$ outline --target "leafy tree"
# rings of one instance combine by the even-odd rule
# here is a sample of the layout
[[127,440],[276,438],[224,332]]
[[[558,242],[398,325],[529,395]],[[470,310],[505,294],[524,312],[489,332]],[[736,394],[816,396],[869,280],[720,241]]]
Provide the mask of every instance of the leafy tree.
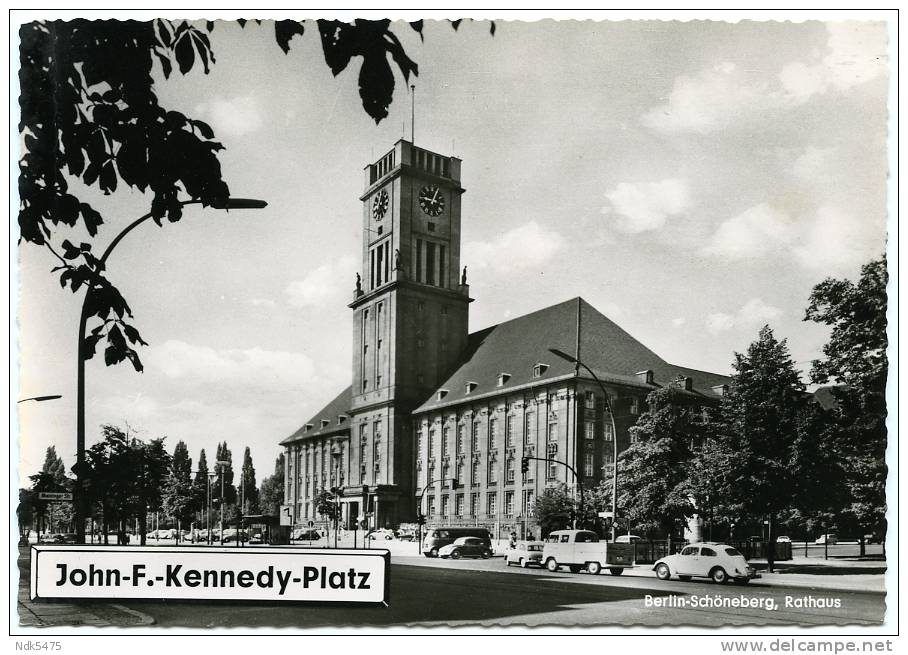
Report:
[[44,462],[41,469],[41,472],[50,474],[56,483],[62,486],[66,479],[66,469],[62,460],[57,454],[55,447],[52,445],[47,448]]
[[577,503],[565,484],[561,484],[555,487],[546,488],[541,495],[536,496],[534,504],[534,513],[541,530],[541,536],[545,538],[552,531],[570,527],[576,514]]
[[35,497],[30,489],[25,489],[19,488],[19,503],[16,510],[17,519],[20,537],[26,538],[30,532],[36,515],[35,508]]
[[709,471],[719,471],[721,466],[732,464],[727,476],[715,478],[714,493],[729,499],[740,508],[745,517],[756,519],[768,518],[770,527],[767,551],[769,570],[773,570],[777,520],[790,506],[797,487],[792,468],[794,440],[804,425],[801,419],[807,399],[802,382],[791,358],[785,340],[778,341],[769,326],[764,326],[745,354],[735,353],[733,382],[727,395],[723,397],[720,410],[721,421],[711,452],[717,460],[705,463]]
[[[20,26],[20,131],[24,147],[19,169],[20,237],[26,242],[46,248],[58,262],[59,283],[75,292],[86,287],[86,322],[91,325],[84,342],[84,359],[92,359],[101,340],[105,341],[105,364],[113,365],[128,359],[138,372],[143,368],[135,347],[146,344],[132,322],[132,310],[114,284],[106,277],[104,262],[91,243],[105,221],[103,215],[70,187],[74,179],[107,195],[125,187],[151,194],[151,217],[158,223],[180,221],[184,201],[198,201],[204,206],[223,207],[230,194],[216,154],[223,149],[208,124],[160,106],[153,82],[158,71],[167,80],[176,68],[182,76],[201,66],[206,75],[216,60],[209,36],[217,24],[162,20],[146,21],[82,20],[38,21]],[[343,22],[316,20],[325,62],[336,77],[355,61],[361,62],[358,84],[364,110],[378,122],[387,116],[396,83],[389,57],[407,82],[419,67],[405,53],[388,20]],[[285,20],[258,26],[273,31],[273,38],[286,55],[295,36],[302,36],[308,23]],[[89,240],[75,243],[59,234],[65,228],[87,232]],[[422,20],[409,24],[422,36]]]
[[241,471],[239,495],[243,500],[244,507],[242,512],[246,513],[254,513],[258,508],[258,503],[259,491],[256,485],[256,475],[252,460],[250,448],[247,446],[244,451],[243,462]]
[[201,514],[207,513],[208,491],[208,487],[209,483],[208,478],[209,470],[205,451],[203,447],[200,452],[197,471],[193,480],[193,500],[195,510]]
[[163,509],[163,502],[166,483],[172,472],[172,458],[165,448],[164,443],[165,438],[156,438],[147,443],[133,438],[132,447],[137,462],[138,476],[136,480],[136,502],[140,528],[140,544],[145,546],[146,540],[148,511],[159,511]]
[[279,516],[280,508],[284,501],[285,469],[285,457],[284,453],[280,453],[275,462],[275,469],[273,474],[263,480],[259,498],[259,503],[262,513],[274,516]]
[[630,428],[632,443],[619,457],[621,468],[618,504],[622,509],[623,518],[632,526],[649,534],[674,534],[696,511],[688,480],[693,446],[699,445],[705,437],[701,409],[687,398],[675,384],[651,392],[647,399],[648,410],[639,416],[635,426]]
[[334,494],[328,490],[324,489],[315,496],[315,508],[318,514],[329,520],[333,520],[339,517],[339,507],[335,500]]
[[237,500],[237,491],[233,484],[234,474],[232,466],[232,454],[225,441],[218,445],[216,456],[216,465],[215,469],[219,475],[212,487],[212,500],[217,499],[218,502],[224,501],[226,512],[228,507],[236,504]]
[[166,480],[163,495],[163,507],[166,514],[176,520],[181,528],[191,522],[194,511],[194,487],[192,479],[192,462],[189,456],[188,449],[183,441],[178,441],[173,454],[169,473]]
[[888,271],[884,256],[863,266],[859,282],[828,278],[813,288],[804,318],[831,327],[830,337],[823,349],[824,359],[813,361],[811,381],[818,384],[838,383],[831,391],[835,402],[832,410],[839,433],[838,450],[845,467],[846,484],[849,495],[844,518],[854,523],[861,536],[861,555],[865,554],[863,534],[869,530],[885,530],[887,466],[885,460],[887,441],[885,392],[888,375],[886,319]]

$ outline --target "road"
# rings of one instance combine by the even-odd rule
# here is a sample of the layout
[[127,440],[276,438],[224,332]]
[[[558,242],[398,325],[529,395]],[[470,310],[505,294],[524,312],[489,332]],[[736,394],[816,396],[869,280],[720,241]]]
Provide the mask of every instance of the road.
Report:
[[[709,627],[737,625],[879,625],[885,612],[885,593],[823,590],[762,585],[757,580],[746,586],[716,585],[710,582],[663,582],[652,578],[621,576],[553,573],[540,569],[506,568],[501,559],[470,561],[431,560],[416,556],[394,556],[391,568],[391,595],[389,607],[353,607],[274,604],[127,602],[121,604],[153,616],[159,626],[202,628],[233,627],[307,627],[418,625],[525,625],[529,626],[682,625]],[[679,607],[679,603],[728,598],[763,606],[747,608]],[[785,608],[786,598],[838,601],[839,608]],[[647,596],[673,606],[646,607]],[[774,603],[779,609],[767,609]]]

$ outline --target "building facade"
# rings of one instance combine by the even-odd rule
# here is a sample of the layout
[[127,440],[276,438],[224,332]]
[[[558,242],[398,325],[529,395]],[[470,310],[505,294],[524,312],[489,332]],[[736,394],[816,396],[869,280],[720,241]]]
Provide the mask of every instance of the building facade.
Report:
[[[366,167],[363,195],[361,269],[349,308],[353,314],[352,384],[282,443],[286,454],[285,500],[294,525],[321,520],[317,497],[326,490],[341,507],[341,523],[347,527],[364,518],[370,527],[392,527],[424,513],[431,525],[484,525],[494,532],[534,532],[532,509],[535,497],[555,484],[589,488],[611,477],[615,454],[629,446],[629,431],[652,389],[678,381],[695,402],[714,403],[728,383],[727,377],[668,364],[579,297],[471,334],[468,330],[469,289],[460,258],[461,208],[460,159],[432,153],[401,139],[386,155]],[[526,474],[521,473],[521,457],[534,457]]]

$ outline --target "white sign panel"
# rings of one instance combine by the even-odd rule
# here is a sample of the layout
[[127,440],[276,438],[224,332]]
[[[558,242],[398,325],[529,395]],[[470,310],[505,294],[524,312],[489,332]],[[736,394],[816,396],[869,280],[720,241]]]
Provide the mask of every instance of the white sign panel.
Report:
[[31,599],[188,599],[211,600],[368,603],[388,603],[390,554],[387,550],[313,549],[283,548],[140,547],[48,546],[31,547]]
[[279,524],[282,526],[292,526],[292,510],[291,505],[281,505],[279,516]]
[[54,500],[73,501],[73,494],[69,492],[39,492],[38,496],[40,500]]

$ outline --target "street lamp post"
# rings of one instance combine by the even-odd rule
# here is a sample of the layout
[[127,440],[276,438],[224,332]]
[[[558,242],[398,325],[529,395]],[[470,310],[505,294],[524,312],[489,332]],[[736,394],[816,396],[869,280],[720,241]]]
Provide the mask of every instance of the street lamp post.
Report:
[[339,476],[341,460],[343,455],[339,446],[336,443],[331,453],[334,464],[334,484],[333,489],[335,497],[334,510],[334,546],[336,550],[338,546],[338,535],[340,507],[339,497],[340,491],[340,476]]
[[210,518],[211,520],[211,506],[212,502],[211,495],[211,486],[218,474],[211,472],[208,473],[207,497],[206,528],[207,543],[211,546]]
[[[85,459],[85,366],[87,352],[85,344],[85,334],[89,313],[89,300],[92,295],[92,284],[88,284],[80,314],[77,349],[77,407],[76,464],[74,468],[76,479],[73,502],[74,508],[76,535],[76,543],[85,544],[85,527],[84,523],[83,490]],[[128,233],[152,217],[153,213],[149,212],[126,226],[111,242],[98,261],[98,270],[103,270],[109,257],[120,242]],[[267,207],[267,202],[261,200],[238,198],[229,198],[221,204],[211,205],[215,209],[257,209]],[[181,207],[194,204],[201,204],[202,200],[188,200],[180,203]]]
[[549,351],[560,358],[584,368],[592,377],[598,385],[603,395],[605,405],[604,409],[608,414],[611,425],[611,433],[613,449],[612,456],[613,471],[612,488],[612,541],[614,542],[617,537],[617,519],[618,459],[617,432],[608,394],[603,383],[590,368],[581,360],[564,352],[550,347]]
[[230,463],[225,460],[217,460],[216,464],[220,478],[220,500],[219,504],[220,508],[219,531],[219,545],[223,545],[224,541],[224,507],[225,503],[224,488],[224,468]]
[[62,395],[45,395],[43,396],[37,396],[25,398],[18,400],[16,404],[30,401],[41,402],[45,401],[54,400],[62,398]]

